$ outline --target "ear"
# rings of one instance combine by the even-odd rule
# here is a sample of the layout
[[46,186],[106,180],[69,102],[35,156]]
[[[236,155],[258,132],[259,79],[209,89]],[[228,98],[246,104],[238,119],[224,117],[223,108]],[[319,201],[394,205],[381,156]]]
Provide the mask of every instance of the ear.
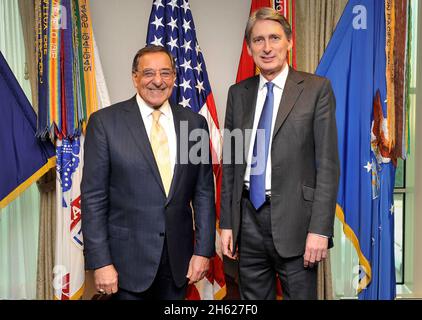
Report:
[[288,47],[288,51],[291,51],[293,47],[293,37],[291,37],[289,41],[288,39],[289,44]]
[[250,47],[248,43],[247,45],[247,49],[249,56],[253,57],[252,56],[252,52]]
[[137,88],[138,74],[136,72],[132,72],[132,81],[135,88]]

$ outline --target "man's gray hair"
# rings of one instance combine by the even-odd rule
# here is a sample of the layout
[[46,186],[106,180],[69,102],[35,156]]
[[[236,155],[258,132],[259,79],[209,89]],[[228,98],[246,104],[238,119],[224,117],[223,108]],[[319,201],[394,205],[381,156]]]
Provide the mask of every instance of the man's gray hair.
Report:
[[249,19],[245,31],[245,35],[248,46],[251,42],[251,36],[252,30],[255,24],[259,20],[269,20],[277,22],[281,25],[285,33],[288,40],[291,40],[292,36],[292,30],[290,25],[283,15],[274,9],[269,7],[263,7],[252,13]]

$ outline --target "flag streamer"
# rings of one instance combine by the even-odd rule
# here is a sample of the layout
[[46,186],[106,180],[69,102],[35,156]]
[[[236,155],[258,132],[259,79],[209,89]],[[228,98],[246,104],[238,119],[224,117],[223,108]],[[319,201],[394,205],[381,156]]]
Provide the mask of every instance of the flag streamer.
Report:
[[[84,283],[85,279],[83,251],[83,238],[81,230],[80,187],[83,163],[83,133],[90,115],[99,108],[110,105],[106,88],[100,88],[102,97],[108,101],[100,101],[97,92],[96,72],[103,78],[102,73],[96,70],[95,46],[93,36],[89,0],[35,0],[39,97],[39,112],[37,137],[54,140],[56,144],[56,160],[57,181],[56,185],[57,201],[56,238],[54,276],[53,283],[55,299],[64,300],[80,299],[84,291]],[[104,80],[101,86],[105,86]]]
[[97,85],[96,80],[92,23],[90,15],[90,9],[88,0],[36,0],[35,5],[36,10],[38,71],[39,95],[39,115],[37,136],[43,138],[73,139],[80,136],[86,126],[88,117],[98,109]]

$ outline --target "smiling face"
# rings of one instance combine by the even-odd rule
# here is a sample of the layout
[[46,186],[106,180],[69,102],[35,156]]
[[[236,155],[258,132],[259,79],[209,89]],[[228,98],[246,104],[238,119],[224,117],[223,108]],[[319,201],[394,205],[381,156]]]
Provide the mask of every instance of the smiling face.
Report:
[[175,81],[175,75],[170,58],[165,52],[151,52],[143,55],[139,58],[137,69],[136,71],[132,72],[132,80],[137,91],[144,101],[152,108],[157,109],[171,96]]
[[248,53],[252,56],[255,63],[259,68],[262,74],[268,81],[272,81],[284,68],[287,64],[287,53],[292,49],[292,40],[287,38],[286,34],[280,23],[272,20],[257,20],[254,25],[251,32],[250,41],[248,45]]

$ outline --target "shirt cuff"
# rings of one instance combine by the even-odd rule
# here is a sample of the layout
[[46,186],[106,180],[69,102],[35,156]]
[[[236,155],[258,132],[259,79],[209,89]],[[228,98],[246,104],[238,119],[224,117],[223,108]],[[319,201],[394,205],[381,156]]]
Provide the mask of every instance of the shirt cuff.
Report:
[[314,234],[320,237],[328,239],[329,237],[324,235],[313,233]]

